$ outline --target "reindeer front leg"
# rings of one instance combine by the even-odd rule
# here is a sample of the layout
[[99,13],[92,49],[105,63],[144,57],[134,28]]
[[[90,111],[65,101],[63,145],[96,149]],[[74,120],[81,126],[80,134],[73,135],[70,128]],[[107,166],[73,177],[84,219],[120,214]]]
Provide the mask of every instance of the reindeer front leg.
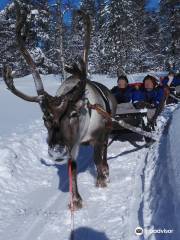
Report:
[[107,186],[107,181],[109,174],[109,167],[107,161],[107,155],[106,157],[107,151],[107,146],[106,141],[104,142],[95,144],[94,149],[94,160],[97,170],[97,178],[96,185],[97,187],[101,187],[103,188]]
[[82,199],[79,193],[77,183],[77,165],[75,161],[73,160],[69,160],[68,167],[69,165],[69,188],[72,195],[71,196],[71,201],[69,205],[70,208],[74,211],[82,208]]

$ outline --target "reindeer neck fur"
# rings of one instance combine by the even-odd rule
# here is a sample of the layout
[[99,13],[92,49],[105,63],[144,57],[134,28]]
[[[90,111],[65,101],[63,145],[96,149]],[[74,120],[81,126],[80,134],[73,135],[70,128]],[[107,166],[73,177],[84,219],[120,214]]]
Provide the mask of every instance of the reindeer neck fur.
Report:
[[[91,143],[95,142],[97,138],[97,134],[101,133],[101,131],[106,131],[106,121],[100,114],[95,111],[97,110],[92,110],[90,111],[88,107],[88,102],[92,104],[98,104],[103,107],[106,111],[106,106],[104,101],[102,97],[95,87],[93,82],[87,80],[85,90],[85,92],[83,96],[80,100],[76,102],[75,106],[79,111],[79,121],[80,131],[79,138],[77,141],[81,143]],[[76,85],[78,80],[73,78],[69,79],[62,84],[58,90],[57,95],[59,96],[63,94],[65,94],[69,91]],[[112,114],[116,113],[115,112],[116,106],[116,102],[114,98],[108,89],[107,89],[104,85],[102,89],[101,89],[107,98],[108,99]]]

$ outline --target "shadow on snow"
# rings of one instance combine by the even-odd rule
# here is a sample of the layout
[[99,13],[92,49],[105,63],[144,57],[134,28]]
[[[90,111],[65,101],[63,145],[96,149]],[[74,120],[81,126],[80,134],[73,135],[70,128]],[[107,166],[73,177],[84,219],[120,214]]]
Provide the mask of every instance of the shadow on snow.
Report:
[[[79,240],[110,240],[106,235],[105,233],[97,231],[87,227],[81,227],[79,228],[75,230],[74,229],[73,236],[74,234],[74,239]],[[69,239],[69,240],[73,239],[71,235]]]
[[[81,146],[77,160],[77,167],[78,173],[81,173],[87,171],[85,170],[89,170],[90,174],[94,177],[96,176],[95,166],[93,160],[93,148],[90,146]],[[69,184],[68,169],[68,165],[69,164],[65,163],[61,165],[57,164],[56,163],[52,164],[47,163],[44,159],[41,159],[41,163],[46,166],[49,167],[55,167],[57,170],[57,174],[59,178],[59,182],[58,189],[62,191],[63,192],[69,192]]]

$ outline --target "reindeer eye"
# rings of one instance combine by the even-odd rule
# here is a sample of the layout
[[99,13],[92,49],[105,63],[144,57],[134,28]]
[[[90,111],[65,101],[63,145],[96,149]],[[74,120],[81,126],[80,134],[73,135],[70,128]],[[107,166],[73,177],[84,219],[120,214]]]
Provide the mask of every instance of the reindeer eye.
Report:
[[72,111],[74,112],[71,112],[69,118],[73,118],[78,117],[78,113],[76,111]]

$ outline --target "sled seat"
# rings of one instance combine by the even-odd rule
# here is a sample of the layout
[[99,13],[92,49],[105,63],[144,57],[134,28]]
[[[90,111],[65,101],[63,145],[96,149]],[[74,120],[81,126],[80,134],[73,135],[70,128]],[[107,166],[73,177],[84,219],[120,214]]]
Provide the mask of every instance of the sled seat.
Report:
[[145,109],[136,109],[133,105],[132,103],[121,103],[123,104],[118,104],[117,107],[116,111],[116,115],[120,115],[131,114],[142,114],[147,113],[147,110]]

